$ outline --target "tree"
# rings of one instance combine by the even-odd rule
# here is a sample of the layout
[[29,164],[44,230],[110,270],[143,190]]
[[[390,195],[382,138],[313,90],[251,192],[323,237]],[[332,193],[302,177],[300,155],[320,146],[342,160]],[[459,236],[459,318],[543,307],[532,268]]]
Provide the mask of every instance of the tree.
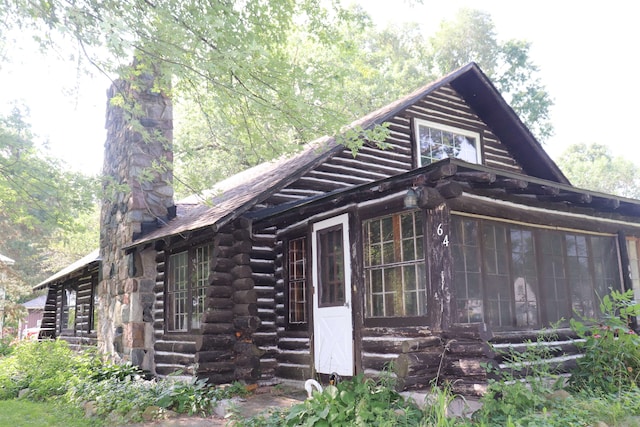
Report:
[[569,146],[560,157],[557,162],[559,166],[573,185],[583,188],[630,198],[640,198],[640,168],[631,161],[621,156],[613,156],[605,145],[596,143],[588,144],[581,143]]
[[537,138],[543,141],[554,133],[550,121],[549,110],[553,102],[537,74],[539,69],[529,58],[530,43],[522,40],[508,40],[504,42],[498,42],[491,16],[487,13],[472,9],[461,9],[452,20],[442,22],[439,31],[431,38],[431,42],[434,71],[438,74],[445,74],[471,61],[475,61],[492,80],[505,99]]
[[22,111],[17,107],[10,115],[0,118],[0,236],[0,252],[5,253],[16,261],[13,269],[32,285],[38,283],[49,270],[42,268],[45,257],[44,249],[48,246],[57,233],[72,231],[76,226],[76,218],[93,205],[95,197],[93,180],[78,173],[66,171],[60,161],[46,155],[37,144]]

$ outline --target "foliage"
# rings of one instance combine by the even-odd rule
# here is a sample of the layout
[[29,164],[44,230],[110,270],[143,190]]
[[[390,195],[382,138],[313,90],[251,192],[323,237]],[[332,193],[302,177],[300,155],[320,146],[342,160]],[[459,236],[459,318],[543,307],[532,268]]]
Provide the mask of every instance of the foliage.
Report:
[[0,425],[6,426],[37,427],[45,426],[52,427],[95,427],[104,424],[97,420],[84,418],[81,409],[54,402],[34,402],[22,399],[15,399],[13,400],[0,400]]
[[357,425],[400,426],[404,425],[409,426],[417,425],[423,415],[420,410],[414,403],[409,403],[384,380],[379,381],[359,375],[350,380],[341,382],[337,386],[329,385],[321,392],[314,392],[313,397],[300,404],[293,406],[284,419],[282,425],[295,426],[346,426]]
[[82,377],[82,372],[87,369],[88,359],[76,355],[63,340],[38,342],[24,341],[19,343],[11,355],[0,360],[0,399],[15,398],[20,390],[28,389],[28,397],[33,400],[42,400],[64,395],[71,385]]
[[0,338],[0,357],[7,356],[11,354],[15,348],[15,346],[12,341],[12,337],[2,337],[4,338]]
[[464,8],[459,10],[452,20],[442,22],[439,30],[431,39],[432,54],[435,74],[443,74],[451,71],[472,61],[476,62],[489,77],[508,103],[537,138],[543,141],[554,133],[550,120],[549,111],[554,102],[538,76],[538,68],[529,57],[530,42],[512,39],[502,42],[498,41],[492,18],[488,13],[472,9]]
[[9,115],[0,117],[0,234],[4,237],[0,242],[0,252],[14,259],[16,264],[12,266],[15,284],[9,288],[7,293],[9,301],[15,305],[30,291],[30,287],[36,284],[50,273],[46,260],[54,258],[60,253],[56,250],[46,254],[45,248],[49,247],[54,238],[58,240],[61,234],[75,229],[77,225],[76,219],[93,206],[94,180],[77,173],[66,170],[62,162],[51,157],[33,134],[24,108],[16,107]]
[[[496,375],[500,379],[490,379],[487,392],[481,399],[483,406],[474,416],[479,422],[489,425],[506,425],[510,420],[514,420],[544,411],[550,404],[547,396],[560,385],[562,379],[556,375],[547,361],[552,357],[554,349],[548,344],[556,338],[553,334],[541,333],[535,342],[530,340],[524,343],[523,347],[510,347],[506,350],[500,352],[507,369],[499,369],[492,366],[487,366],[488,373]],[[555,383],[550,382],[555,379]]]
[[608,147],[598,143],[570,145],[562,154],[557,162],[559,166],[574,186],[630,198],[640,198],[640,169],[628,158],[612,155]]
[[584,354],[577,362],[577,367],[572,373],[569,383],[571,389],[607,394],[634,389],[640,384],[640,337],[630,328],[632,319],[640,314],[640,304],[636,304],[633,300],[633,291],[620,292],[613,289],[610,294],[603,297],[600,306],[602,318],[596,319],[571,320],[571,328],[585,341],[579,345]]

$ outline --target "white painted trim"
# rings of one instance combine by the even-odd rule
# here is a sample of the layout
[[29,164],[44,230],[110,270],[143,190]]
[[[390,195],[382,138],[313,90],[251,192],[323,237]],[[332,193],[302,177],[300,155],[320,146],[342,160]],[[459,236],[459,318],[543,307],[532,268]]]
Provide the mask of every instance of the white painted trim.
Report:
[[[517,204],[512,202],[499,200],[483,196],[476,195],[465,192],[462,197],[465,197],[478,200],[496,205],[508,206],[509,207],[531,212],[550,213],[554,214],[554,215],[600,222],[611,224],[622,225],[629,227],[640,229],[640,223],[597,217],[569,212],[565,212]],[[597,233],[586,230],[574,230],[585,233],[606,235],[610,236],[613,234],[607,233]],[[462,215],[470,216],[475,214],[466,213],[461,211],[453,211],[452,209],[451,213]],[[500,222],[501,218],[492,217],[485,217]],[[534,224],[529,224],[530,226],[541,227],[545,227],[544,225]],[[545,226],[548,228],[557,229],[559,230],[563,228]],[[510,221],[505,219],[502,221]]]

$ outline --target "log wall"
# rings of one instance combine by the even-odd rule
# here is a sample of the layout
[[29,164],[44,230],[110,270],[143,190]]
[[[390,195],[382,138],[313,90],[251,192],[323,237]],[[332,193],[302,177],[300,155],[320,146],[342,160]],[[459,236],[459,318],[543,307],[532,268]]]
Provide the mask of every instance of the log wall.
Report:
[[[49,286],[39,338],[60,338],[66,341],[74,348],[90,345],[94,346],[98,343],[96,331],[92,329],[91,320],[93,309],[93,291],[98,282],[98,266],[91,266],[83,270],[77,275],[63,282]],[[63,304],[63,291],[64,287],[74,287],[76,291],[75,324],[73,329],[62,328],[61,324]]]
[[483,164],[498,169],[522,174],[522,170],[506,147],[471,109],[452,87],[446,86],[435,91],[389,120],[389,135],[386,141],[388,148],[384,150],[368,145],[363,146],[354,158],[352,151],[346,148],[274,195],[266,201],[266,205],[276,205],[322,194],[334,190],[374,181],[406,172],[416,167],[413,154],[414,148],[413,119],[419,118],[479,133],[482,145]]

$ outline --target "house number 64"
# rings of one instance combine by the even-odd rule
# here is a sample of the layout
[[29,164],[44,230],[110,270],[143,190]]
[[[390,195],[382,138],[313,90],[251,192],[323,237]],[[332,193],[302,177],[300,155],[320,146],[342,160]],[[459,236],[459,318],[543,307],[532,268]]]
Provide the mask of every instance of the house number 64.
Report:
[[449,241],[448,234],[444,234],[443,226],[442,223],[439,223],[437,227],[437,236],[441,237],[444,235],[442,242],[443,245],[447,247],[449,246]]

